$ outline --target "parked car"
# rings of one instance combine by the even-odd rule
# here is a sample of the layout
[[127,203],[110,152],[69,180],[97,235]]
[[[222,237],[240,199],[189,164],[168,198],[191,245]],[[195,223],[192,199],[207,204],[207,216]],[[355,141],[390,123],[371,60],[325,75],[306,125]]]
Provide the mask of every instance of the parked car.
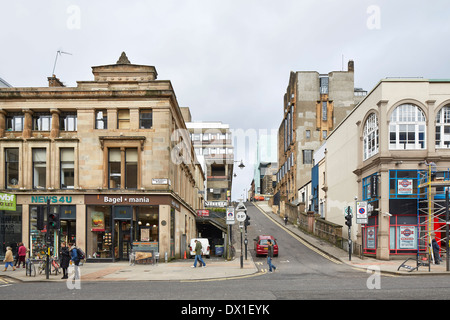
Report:
[[209,240],[206,238],[192,238],[190,242],[189,249],[190,253],[190,257],[193,258],[195,257],[195,240],[200,241],[202,245],[202,255],[207,256],[205,257],[210,258],[210,247]]
[[278,249],[278,245],[275,238],[273,236],[269,235],[261,235],[254,239],[255,243],[254,242],[254,247],[256,254],[256,256],[263,255],[267,255],[268,249],[268,242],[267,240],[271,239],[274,247],[274,256],[278,256],[279,251]]

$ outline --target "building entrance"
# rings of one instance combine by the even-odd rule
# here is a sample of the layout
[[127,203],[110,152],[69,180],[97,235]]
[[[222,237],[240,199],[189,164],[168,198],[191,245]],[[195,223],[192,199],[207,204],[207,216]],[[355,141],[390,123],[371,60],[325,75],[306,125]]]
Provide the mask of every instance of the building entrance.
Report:
[[115,220],[114,225],[114,259],[117,261],[124,260],[128,260],[131,252],[131,220]]

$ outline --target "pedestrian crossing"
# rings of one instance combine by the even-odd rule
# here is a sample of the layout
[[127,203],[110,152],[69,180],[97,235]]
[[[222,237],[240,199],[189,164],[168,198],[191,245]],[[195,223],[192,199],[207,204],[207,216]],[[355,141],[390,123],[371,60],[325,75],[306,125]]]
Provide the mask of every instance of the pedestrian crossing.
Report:
[[6,287],[10,286],[14,283],[16,282],[16,281],[10,278],[6,277],[0,277],[0,288],[2,287]]

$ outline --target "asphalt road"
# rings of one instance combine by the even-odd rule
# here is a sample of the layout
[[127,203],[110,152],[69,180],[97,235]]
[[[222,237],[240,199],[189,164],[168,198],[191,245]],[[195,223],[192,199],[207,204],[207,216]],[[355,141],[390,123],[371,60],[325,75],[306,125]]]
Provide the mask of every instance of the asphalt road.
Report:
[[[253,302],[257,301],[263,303],[278,300],[327,300],[360,299],[401,300],[446,299],[450,298],[450,280],[444,276],[392,276],[376,275],[355,269],[326,257],[306,245],[300,240],[287,232],[249,203],[248,208],[251,224],[248,229],[249,251],[261,272],[255,275],[237,279],[182,282],[178,281],[116,282],[83,282],[80,289],[68,289],[65,283],[22,283],[16,282],[0,283],[0,299],[5,300],[51,300],[55,301],[80,299],[87,300],[157,300],[162,304],[156,305],[160,308],[167,305],[162,301],[179,301],[171,312],[178,312],[189,303],[206,303],[216,300],[223,304],[227,301]],[[278,240],[280,255],[272,260],[277,267],[277,272],[267,273],[266,257],[256,257],[253,248],[253,239],[260,234],[271,234]],[[235,246],[240,249],[240,235],[236,226],[234,235],[238,240]],[[296,307],[290,303],[289,307]]]

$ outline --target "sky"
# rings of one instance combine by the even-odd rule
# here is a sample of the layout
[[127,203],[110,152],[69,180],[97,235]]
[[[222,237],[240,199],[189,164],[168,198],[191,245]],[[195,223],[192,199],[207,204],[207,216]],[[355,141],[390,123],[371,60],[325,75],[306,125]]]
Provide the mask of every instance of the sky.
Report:
[[[355,60],[355,86],[369,91],[383,78],[392,77],[450,78],[449,57],[450,13],[450,0],[421,1],[413,0],[281,0],[277,1],[257,0],[93,0],[16,0],[2,2],[0,14],[0,22],[2,29],[0,57],[0,77],[16,87],[40,87],[48,85],[47,78],[55,70],[56,76],[68,86],[76,86],[76,82],[93,80],[91,66],[114,64],[124,50],[132,63],[155,66],[159,80],[171,80],[180,106],[190,108],[193,121],[221,121],[229,124],[232,130],[249,138],[236,141],[235,150],[236,161],[242,160],[246,167],[241,170],[235,165],[236,175],[231,198],[237,199],[250,187],[255,163],[256,142],[253,137],[266,134],[276,134],[283,115],[283,99],[291,71],[317,71],[321,73],[346,70],[348,60]],[[58,50],[69,53],[60,55],[55,68],[55,57]]]

